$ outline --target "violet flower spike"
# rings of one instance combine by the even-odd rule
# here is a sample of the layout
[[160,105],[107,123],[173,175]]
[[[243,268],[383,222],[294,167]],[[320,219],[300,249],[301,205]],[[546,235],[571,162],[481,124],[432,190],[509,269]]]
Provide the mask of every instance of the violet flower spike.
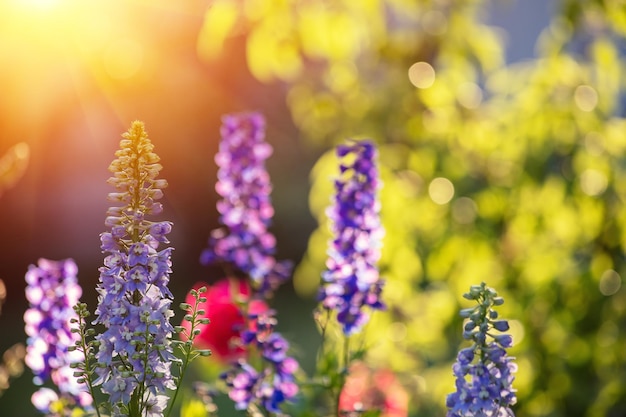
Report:
[[209,239],[208,246],[201,255],[201,263],[206,265],[211,263],[224,262],[232,265],[251,278],[256,285],[258,293],[268,296],[282,283],[290,277],[292,266],[290,262],[277,262],[274,256],[276,248],[276,239],[269,229],[274,212],[270,197],[271,187],[270,177],[265,167],[265,161],[272,153],[272,147],[265,140],[265,121],[261,114],[254,113],[224,115],[221,130],[221,141],[215,159],[218,166],[218,181],[215,188],[221,199],[217,204],[220,222],[224,227],[212,231]]
[[381,255],[382,239],[384,234],[379,215],[381,206],[377,196],[380,185],[376,163],[377,152],[374,144],[369,141],[354,141],[346,145],[337,146],[336,152],[341,161],[339,178],[335,182],[334,204],[327,209],[333,235],[328,248],[327,270],[323,274],[319,297],[323,307],[337,312],[337,319],[341,325],[345,335],[357,334],[369,320],[369,315],[365,308],[372,310],[385,309],[381,297],[383,282],[379,275],[377,264]]
[[448,395],[446,405],[448,409],[447,417],[486,416],[514,416],[511,406],[515,404],[517,400],[512,384],[517,367],[512,357],[507,356],[506,349],[513,345],[510,335],[493,333],[508,330],[509,326],[507,320],[496,320],[499,314],[492,308],[503,303],[502,298],[498,297],[496,292],[483,283],[479,286],[471,286],[469,293],[463,294],[465,298],[477,301],[478,305],[472,309],[462,309],[461,316],[468,319],[464,327],[463,338],[473,341],[473,346],[460,350],[453,368],[455,378],[456,391]]
[[95,337],[100,346],[96,356],[98,377],[94,382],[108,395],[115,414],[154,414],[163,409],[166,390],[176,388],[170,369],[172,362],[176,361],[171,340],[174,329],[170,322],[173,313],[170,307],[173,298],[168,286],[171,269],[171,248],[159,249],[159,245],[169,243],[165,235],[171,231],[171,222],[151,222],[145,217],[162,212],[162,205],[156,201],[163,196],[162,189],[167,186],[167,181],[156,178],[162,167],[141,122],[135,121],[120,143],[120,148],[109,168],[113,175],[108,182],[116,187],[116,192],[109,193],[109,199],[122,204],[107,211],[106,223],[112,230],[101,235],[102,249],[105,254],[104,266],[100,268],[100,281],[97,288],[99,302],[94,323],[104,325],[105,331]]
[[298,362],[293,358],[287,355],[290,343],[274,330],[276,323],[273,310],[250,316],[251,323],[250,330],[242,332],[242,341],[244,345],[252,345],[262,358],[263,369],[259,372],[243,359],[238,360],[231,369],[220,376],[229,388],[229,396],[235,403],[235,407],[240,410],[246,410],[253,404],[272,413],[281,413],[280,405],[295,398],[299,390],[294,374],[299,368]]
[[42,385],[50,379],[58,389],[58,393],[48,388],[42,388],[33,395],[32,402],[42,412],[48,412],[52,403],[60,401],[67,407],[79,406],[85,408],[91,405],[91,397],[78,382],[70,365],[80,361],[82,355],[70,349],[78,339],[78,334],[71,332],[71,320],[77,317],[72,307],[78,303],[82,290],[77,280],[77,266],[72,259],[57,261],[39,259],[37,266],[31,264],[25,277],[27,282],[26,295],[30,308],[24,313],[25,331],[28,337],[28,345],[25,361],[35,375],[33,382],[37,385]]

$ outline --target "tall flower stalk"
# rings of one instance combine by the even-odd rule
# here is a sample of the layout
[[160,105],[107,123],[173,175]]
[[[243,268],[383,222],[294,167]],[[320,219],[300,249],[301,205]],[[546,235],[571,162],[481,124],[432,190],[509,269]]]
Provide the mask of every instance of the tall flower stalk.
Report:
[[58,415],[64,415],[75,406],[86,407],[91,404],[91,398],[78,381],[71,366],[82,358],[70,349],[79,338],[71,329],[71,323],[76,317],[73,307],[79,300],[82,290],[77,280],[77,266],[72,259],[57,261],[40,259],[37,265],[31,265],[26,274],[26,297],[30,305],[29,309],[24,313],[25,329],[28,339],[28,343],[25,361],[34,374],[34,383],[39,386],[50,380],[58,389],[58,393],[49,388],[40,388],[32,397],[33,404],[42,412]]
[[380,184],[376,162],[376,147],[371,141],[355,141],[349,144],[337,146],[336,153],[341,160],[339,178],[335,180],[335,191],[334,202],[327,211],[328,216],[332,223],[333,239],[329,242],[327,268],[322,276],[323,284],[320,289],[319,298],[323,308],[337,312],[337,321],[341,324],[344,334],[348,336],[359,332],[369,320],[369,310],[383,310],[384,305],[380,297],[383,285],[377,266],[380,254],[384,232],[380,220],[380,203],[377,195]]
[[[328,244],[326,269],[322,274],[318,297],[320,304],[315,316],[321,332],[322,344],[318,352],[318,379],[314,385],[321,388],[339,415],[352,415],[365,410],[344,410],[340,399],[353,362],[365,355],[365,347],[353,341],[351,336],[361,333],[370,318],[371,311],[385,309],[381,294],[384,282],[380,277],[377,264],[381,255],[382,240],[384,233],[380,219],[380,203],[378,199],[378,192],[381,185],[378,174],[377,161],[377,151],[374,143],[368,140],[350,142],[337,146],[335,151],[339,161],[339,176],[334,180],[335,192],[331,205],[327,209],[332,236]],[[335,324],[339,324],[338,338],[329,332]]]
[[[257,415],[259,409],[271,413],[280,413],[280,404],[294,398],[298,391],[294,376],[299,364],[287,354],[290,344],[275,330],[276,320],[273,310],[264,309],[256,312],[253,303],[270,297],[280,284],[289,278],[292,265],[288,262],[277,262],[274,257],[276,242],[274,235],[268,231],[274,212],[270,198],[271,186],[269,174],[265,168],[265,160],[272,154],[272,148],[265,140],[265,120],[259,113],[227,114],[223,119],[220,147],[215,159],[218,166],[218,179],[216,190],[221,197],[217,204],[222,227],[211,232],[208,248],[201,254],[201,263],[206,264],[217,263],[223,265],[226,275],[236,272],[248,278],[253,286],[251,296],[238,300],[222,300],[229,304],[237,302],[245,322],[236,329],[230,329],[238,334],[229,340],[238,340],[241,344],[239,351],[248,355],[235,355],[230,369],[221,375],[227,386],[230,398],[235,402],[236,408]],[[219,322],[221,317],[207,317],[214,322]],[[229,285],[240,286],[234,277]],[[211,324],[205,330],[211,332]]]
[[167,406],[166,390],[176,388],[170,366],[177,361],[170,338],[174,330],[170,323],[172,295],[168,288],[172,248],[159,249],[159,245],[169,243],[166,237],[173,225],[168,221],[156,222],[148,220],[148,216],[159,214],[162,210],[160,199],[168,182],[156,178],[162,167],[142,123],[137,120],[123,136],[116,158],[108,168],[114,175],[107,181],[117,189],[109,195],[109,199],[120,204],[108,209],[105,223],[111,230],[101,234],[102,249],[106,256],[100,274],[95,324],[103,325],[105,331],[95,337],[98,350],[95,354],[96,361],[94,386],[101,385],[101,391],[108,396],[112,414],[133,417],[162,415]]
[[469,292],[464,294],[464,298],[478,302],[475,307],[461,310],[461,316],[467,320],[464,326],[463,338],[473,342],[472,346],[459,351],[456,362],[453,366],[453,372],[456,378],[456,391],[448,395],[446,403],[448,410],[447,417],[492,416],[514,416],[511,406],[515,404],[517,399],[512,384],[517,367],[512,357],[507,356],[506,349],[512,346],[512,336],[502,333],[510,329],[507,321],[499,319],[494,307],[501,305],[504,301],[494,290],[482,283],[471,287]]
[[269,297],[276,288],[290,277],[292,266],[290,262],[277,262],[274,256],[276,248],[276,240],[273,234],[268,231],[274,212],[270,197],[271,187],[270,177],[265,167],[265,161],[272,153],[272,146],[265,141],[265,121],[262,115],[256,113],[229,114],[223,117],[219,150],[215,157],[218,168],[216,190],[221,197],[217,204],[217,209],[220,214],[219,221],[224,226],[211,232],[207,249],[201,254],[201,263],[207,265],[213,263],[225,263],[250,277],[260,295]]

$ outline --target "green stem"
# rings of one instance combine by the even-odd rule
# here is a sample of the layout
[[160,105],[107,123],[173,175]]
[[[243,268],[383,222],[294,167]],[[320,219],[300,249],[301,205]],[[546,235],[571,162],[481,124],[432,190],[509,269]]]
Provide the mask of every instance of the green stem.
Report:
[[97,416],[101,417],[95,395],[94,394],[94,387],[91,380],[91,376],[94,370],[91,366],[91,362],[89,358],[89,347],[86,338],[85,328],[86,324],[81,314],[79,314],[79,326],[81,341],[81,348],[83,352],[85,367],[85,372],[84,377],[90,394],[94,403],[94,407],[96,411]]
[[321,338],[320,347],[318,351],[318,355],[317,359],[319,364],[320,355],[325,355],[326,343],[326,332],[328,324],[330,320],[330,313],[331,315],[330,309],[325,309],[326,314],[326,318],[324,323],[321,323],[321,321],[318,321],[318,322],[320,326],[321,334]]
[[193,309],[191,313],[191,324],[187,344],[184,349],[185,354],[182,365],[180,368],[180,372],[174,393],[168,406],[166,413],[164,413],[164,417],[169,417],[171,413],[182,384],[186,370],[191,360],[197,356],[197,352],[194,352],[193,343],[195,336],[194,332],[199,323],[198,318],[198,308],[202,295],[197,293],[192,293],[195,298]]
[[167,411],[164,416],[167,417],[170,415],[176,400],[179,391],[188,365],[191,359],[191,353],[192,349],[190,346],[186,351],[186,353],[180,373],[178,381],[176,388],[173,395],[169,405]]
[[139,392],[137,401],[138,405],[139,415],[144,410],[145,406],[145,402],[144,398],[146,390],[146,385],[148,365],[149,348],[151,340],[150,339],[151,335],[149,329],[150,324],[147,317],[145,319],[146,321],[146,329],[144,333],[144,341],[145,341],[143,357],[143,370],[144,368],[143,379],[139,385]]
[[345,384],[347,372],[348,372],[351,360],[350,349],[350,337],[344,334],[344,344],[343,348],[344,358],[343,368],[341,371],[339,378],[339,386],[338,384],[335,400],[336,405],[335,409],[338,417],[339,417],[339,412],[340,398],[343,388]]

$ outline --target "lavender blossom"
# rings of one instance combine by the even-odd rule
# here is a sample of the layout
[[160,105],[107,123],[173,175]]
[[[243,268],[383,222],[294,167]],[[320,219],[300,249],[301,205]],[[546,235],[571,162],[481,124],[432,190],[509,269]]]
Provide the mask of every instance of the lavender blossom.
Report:
[[216,190],[222,199],[216,204],[220,215],[220,222],[224,227],[211,232],[208,247],[201,255],[201,263],[227,262],[249,276],[256,285],[259,293],[268,295],[289,277],[292,265],[287,262],[277,262],[274,257],[276,242],[274,235],[268,231],[274,212],[270,199],[271,185],[269,175],[265,167],[265,160],[272,154],[272,148],[264,139],[265,122],[262,116],[256,113],[225,115],[221,131],[222,140],[215,160],[219,168]]
[[171,231],[171,223],[146,221],[146,216],[160,213],[163,207],[156,200],[160,199],[168,182],[156,178],[162,167],[141,122],[136,121],[122,137],[116,159],[108,168],[114,175],[108,182],[116,187],[116,192],[109,193],[109,199],[123,204],[109,209],[105,223],[112,230],[101,235],[102,249],[105,254],[104,266],[100,268],[100,282],[97,288],[99,295],[95,324],[103,324],[105,331],[95,337],[100,349],[96,354],[98,376],[93,385],[101,385],[103,393],[108,394],[114,413],[136,415],[158,415],[164,407],[164,392],[175,387],[170,367],[175,358],[170,340],[174,328],[169,321],[173,314],[170,308],[172,297],[168,284],[171,271],[171,248],[159,249],[161,243],[169,243],[165,235]]
[[512,357],[508,357],[506,351],[512,344],[512,338],[506,334],[494,334],[493,331],[505,331],[509,329],[507,320],[497,320],[498,314],[492,307],[500,305],[504,302],[494,290],[483,283],[479,286],[471,286],[469,293],[464,294],[465,298],[477,301],[478,306],[460,311],[463,318],[469,319],[464,326],[463,338],[474,341],[473,346],[461,350],[453,367],[453,372],[456,378],[456,392],[449,394],[446,403],[448,410],[447,417],[492,416],[515,416],[510,407],[516,403],[515,389],[512,388],[513,374],[518,369]]
[[342,326],[344,334],[349,335],[359,332],[369,320],[369,316],[364,307],[376,310],[383,309],[384,305],[380,298],[383,285],[377,268],[384,232],[379,219],[380,205],[377,194],[380,185],[376,163],[376,147],[371,141],[356,141],[346,145],[338,146],[336,152],[341,161],[340,169],[341,175],[335,182],[336,193],[334,203],[327,211],[328,216],[332,223],[333,239],[329,243],[327,269],[322,275],[323,285],[320,289],[319,298],[324,308],[337,311],[337,319]]
[[60,397],[55,392],[47,388],[42,388],[33,395],[33,404],[39,407],[43,407],[42,411],[48,412],[49,401],[41,401],[43,397],[57,401],[61,400],[68,406],[79,405],[85,407],[91,403],[91,399],[74,376],[70,364],[80,361],[80,354],[69,350],[79,337],[71,331],[70,321],[77,316],[73,308],[83,292],[77,280],[77,266],[72,259],[54,261],[41,258],[36,266],[31,264],[26,275],[26,297],[31,307],[24,313],[25,329],[29,339],[25,361],[34,373],[34,384],[41,385],[50,379],[58,387]]
[[253,404],[273,413],[280,413],[280,405],[284,402],[293,399],[298,391],[294,375],[299,366],[295,359],[286,355],[290,345],[280,334],[274,331],[276,320],[272,309],[258,314],[251,315],[250,329],[242,332],[242,341],[245,345],[254,346],[260,354],[264,368],[259,372],[243,359],[238,360],[230,370],[222,375],[229,389],[229,396],[235,403],[237,409],[242,410],[248,409]]

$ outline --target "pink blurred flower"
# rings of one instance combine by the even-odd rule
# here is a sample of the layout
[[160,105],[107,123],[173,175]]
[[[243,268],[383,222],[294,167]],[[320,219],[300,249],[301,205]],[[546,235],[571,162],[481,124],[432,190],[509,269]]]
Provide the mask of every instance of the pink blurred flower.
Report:
[[[195,339],[195,345],[199,348],[212,350],[213,356],[224,362],[234,361],[244,356],[246,351],[241,341],[241,332],[245,330],[246,322],[242,309],[243,305],[248,304],[248,314],[256,314],[269,310],[267,304],[261,300],[250,300],[251,288],[246,281],[234,278],[225,278],[212,285],[202,282],[196,283],[192,288],[197,289],[203,286],[207,287],[208,291],[202,295],[208,300],[199,304],[199,310],[205,310],[204,316],[211,321],[208,325],[200,327],[200,333]],[[194,305],[194,298],[188,293],[186,303]],[[191,324],[187,321],[183,321],[182,326],[189,330]]]
[[408,417],[408,394],[404,388],[399,382],[392,371],[385,369],[373,370],[360,361],[351,365],[350,370],[339,400],[339,412],[363,411],[373,409],[381,411],[380,417]]

